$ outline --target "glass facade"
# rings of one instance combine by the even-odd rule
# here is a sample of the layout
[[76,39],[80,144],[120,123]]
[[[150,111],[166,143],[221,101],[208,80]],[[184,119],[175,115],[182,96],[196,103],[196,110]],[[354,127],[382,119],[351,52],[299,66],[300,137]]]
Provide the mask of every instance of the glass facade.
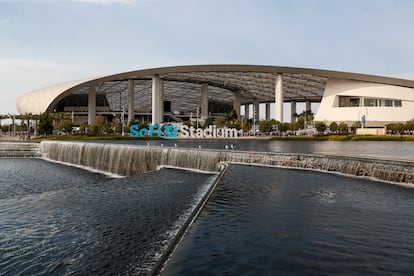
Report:
[[338,107],[402,107],[402,100],[390,99],[379,98],[365,97],[343,96],[338,96]]

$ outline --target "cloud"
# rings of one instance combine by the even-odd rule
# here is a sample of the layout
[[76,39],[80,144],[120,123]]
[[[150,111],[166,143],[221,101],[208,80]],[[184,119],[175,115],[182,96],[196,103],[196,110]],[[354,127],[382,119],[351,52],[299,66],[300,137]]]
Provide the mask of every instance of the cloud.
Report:
[[135,4],[136,0],[75,0],[79,2],[91,3],[103,5],[120,4],[131,5]]
[[1,19],[0,20],[0,24],[8,24],[9,23],[9,19],[5,18]]

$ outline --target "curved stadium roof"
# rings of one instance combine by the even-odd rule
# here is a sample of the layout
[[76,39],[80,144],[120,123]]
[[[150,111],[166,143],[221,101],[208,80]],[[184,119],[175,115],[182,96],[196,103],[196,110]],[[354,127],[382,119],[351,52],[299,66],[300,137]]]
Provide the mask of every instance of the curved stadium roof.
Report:
[[327,80],[331,78],[337,78],[401,86],[414,88],[414,81],[387,77],[316,69],[287,67],[251,65],[192,65],[188,66],[180,66],[146,69],[64,83],[36,90],[23,95],[17,99],[17,108],[20,113],[29,113],[38,114],[44,112],[51,112],[70,95],[86,95],[90,85],[95,85],[97,95],[105,95],[107,111],[120,111],[123,107],[127,107],[128,80],[135,79],[134,88],[134,108],[136,112],[151,112],[151,98],[152,76],[158,74],[164,81],[164,94],[165,100],[178,101],[182,112],[193,110],[200,102],[200,88],[202,83],[209,83],[209,101],[231,104],[233,92],[241,92],[241,104],[251,103],[255,101],[262,102],[274,102],[275,79],[277,74],[283,74],[284,101],[314,101],[318,102],[322,99]]

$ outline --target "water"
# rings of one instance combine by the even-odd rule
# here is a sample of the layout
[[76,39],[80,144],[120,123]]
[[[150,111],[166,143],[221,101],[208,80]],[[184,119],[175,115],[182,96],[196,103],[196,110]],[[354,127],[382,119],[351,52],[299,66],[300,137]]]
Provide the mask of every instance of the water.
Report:
[[0,159],[0,275],[34,275],[53,274],[57,275],[84,274],[110,275],[119,274],[139,274],[147,272],[153,265],[171,238],[183,223],[194,206],[212,182],[212,175],[167,169],[138,176],[114,179],[98,174],[37,159]]
[[[414,189],[341,176],[305,171],[233,165],[229,169],[211,199],[167,266],[164,275],[222,274],[299,274],[414,274],[414,269],[411,261],[414,256]],[[61,275],[78,274],[135,275],[144,274],[150,270],[213,181],[214,176],[169,169],[118,179],[38,159],[11,159],[0,159],[0,274],[13,275],[24,274],[33,275],[50,274]],[[155,145],[186,147],[219,148],[232,144],[239,150],[321,153],[334,153],[329,150],[342,151],[341,155],[371,154],[388,158],[411,159],[411,143],[336,142],[328,143],[244,140],[194,141],[150,141],[151,146],[138,153],[138,147],[119,147],[112,144],[101,146],[90,144],[85,146],[68,143],[62,146],[50,146],[50,152],[69,161],[102,169],[113,168],[116,174],[133,165],[146,171],[154,169],[156,164],[180,165],[186,167],[212,169],[219,158],[209,151],[198,154],[188,150],[172,151]],[[237,153],[228,151],[220,157],[237,157]],[[146,144],[148,141],[127,141],[132,144]]]
[[293,153],[329,154],[338,155],[347,155],[367,157],[375,157],[408,160],[414,160],[414,142],[384,141],[305,141],[253,140],[247,139],[235,140],[231,139],[225,140],[181,140],[158,140],[146,141],[142,140],[126,141],[95,141],[93,142],[110,143],[131,144],[157,146],[163,145],[164,146],[173,147],[176,145],[179,147],[196,148],[217,149],[225,149],[226,145],[230,148],[232,144],[236,150]]
[[414,255],[414,190],[388,184],[378,183],[372,181],[306,171],[231,165],[223,180],[218,186],[202,213],[169,262],[163,275],[269,275],[316,274],[321,275],[344,274],[348,275],[389,274],[414,275],[414,265],[412,261]]

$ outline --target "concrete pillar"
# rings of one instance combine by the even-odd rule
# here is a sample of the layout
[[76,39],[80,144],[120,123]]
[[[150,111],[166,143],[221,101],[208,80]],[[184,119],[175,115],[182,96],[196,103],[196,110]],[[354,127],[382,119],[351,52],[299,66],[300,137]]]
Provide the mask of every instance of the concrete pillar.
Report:
[[159,75],[154,75],[152,79],[152,124],[158,124],[162,122],[163,120],[163,84],[161,79]]
[[239,119],[240,117],[241,94],[240,91],[236,91],[235,93],[234,91],[233,104],[233,108],[235,111]]
[[270,103],[266,103],[266,107],[265,116],[266,121],[270,121],[270,112],[271,114],[270,109]]
[[283,91],[282,74],[278,74],[276,75],[275,90],[275,115],[276,121],[283,122]]
[[133,119],[134,121],[134,80],[130,79],[129,81],[128,79],[128,123],[130,123]]
[[247,119],[251,118],[249,116],[249,110],[250,104],[246,103],[244,106],[245,112],[245,118]]
[[161,121],[160,121],[161,123],[164,122],[164,83],[162,79],[160,79],[161,83],[161,91],[160,102],[159,117]]
[[254,103],[254,109],[253,109],[255,113],[256,114],[253,114],[254,117],[256,121],[259,121],[259,103],[260,102],[256,101]]
[[292,123],[296,121],[296,115],[295,117],[296,109],[296,103],[295,101],[291,101],[291,121]]
[[201,117],[202,119],[206,119],[208,116],[208,84],[206,83],[202,83],[201,88]]
[[307,111],[311,110],[311,102],[308,100],[306,100],[305,105],[305,111]]
[[89,87],[88,98],[88,124],[90,125],[94,123],[96,116],[96,88],[95,84],[91,84]]

